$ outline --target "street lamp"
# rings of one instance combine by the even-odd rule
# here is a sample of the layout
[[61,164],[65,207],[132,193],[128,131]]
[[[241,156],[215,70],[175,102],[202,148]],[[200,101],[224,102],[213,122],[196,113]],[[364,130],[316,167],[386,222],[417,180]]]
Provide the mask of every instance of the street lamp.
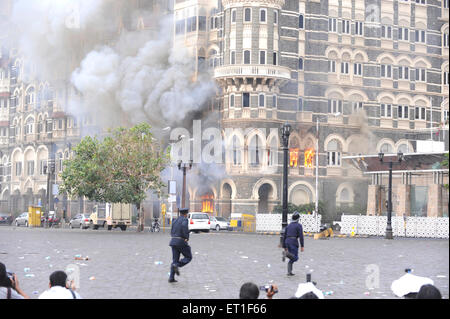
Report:
[[282,247],[283,243],[283,239],[285,230],[287,226],[288,206],[288,163],[289,137],[291,133],[292,129],[291,124],[285,123],[281,129],[281,138],[283,149],[283,187],[282,210],[282,229],[280,235],[281,235],[280,240],[280,246]]
[[184,163],[180,160],[178,163],[178,168],[183,171],[183,182],[182,195],[182,199],[181,208],[186,208],[185,203],[186,205],[186,171],[187,169],[191,169],[193,164],[193,162],[191,159],[188,163]]
[[[392,215],[392,169],[394,164],[400,164],[404,159],[403,153],[398,153],[397,156],[398,157],[397,162],[391,161],[387,162],[389,165],[389,173],[388,192],[387,223],[385,239],[393,239],[392,222],[391,223]],[[378,155],[380,162],[384,163],[384,153],[380,152]]]

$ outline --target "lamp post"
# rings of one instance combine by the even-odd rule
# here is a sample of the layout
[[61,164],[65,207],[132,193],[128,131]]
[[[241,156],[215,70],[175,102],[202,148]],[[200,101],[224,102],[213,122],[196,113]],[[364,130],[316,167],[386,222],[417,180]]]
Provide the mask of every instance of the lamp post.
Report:
[[191,169],[193,164],[193,162],[191,159],[188,163],[184,163],[180,160],[178,163],[178,168],[183,171],[183,181],[182,196],[182,200],[181,204],[182,208],[186,208],[186,171],[187,169]]
[[[389,171],[388,192],[388,197],[387,218],[387,224],[385,238],[388,239],[393,239],[392,221],[392,173],[393,165],[401,163],[403,159],[403,153],[398,153],[397,155],[398,159],[396,162],[392,161],[387,162],[389,165]],[[380,153],[378,154],[380,162],[384,163],[384,153]]]
[[289,141],[289,137],[291,133],[292,128],[290,124],[285,123],[281,129],[281,138],[283,149],[283,186],[282,209],[282,229],[280,235],[280,247],[282,247],[285,228],[287,227],[288,205],[288,165],[289,157],[288,159]]

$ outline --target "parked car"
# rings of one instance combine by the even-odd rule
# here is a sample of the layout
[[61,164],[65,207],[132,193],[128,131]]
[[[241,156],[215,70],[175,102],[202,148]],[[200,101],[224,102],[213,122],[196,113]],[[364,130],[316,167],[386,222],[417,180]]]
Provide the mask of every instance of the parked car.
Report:
[[89,228],[90,224],[90,220],[88,214],[79,214],[77,215],[69,221],[69,228],[73,229],[74,228],[86,229]]
[[228,230],[229,228],[230,230],[230,223],[226,218],[222,217],[217,217],[211,216],[210,219],[211,224],[210,225],[210,229],[215,229],[213,230],[219,231],[222,229]]
[[2,213],[0,213],[0,224],[5,225],[10,225],[12,221],[12,216],[11,218],[10,214]]
[[187,217],[189,221],[189,231],[192,231],[197,233],[201,231],[205,232],[209,232],[211,224],[209,214],[205,213],[197,212],[191,212],[190,214],[189,212]]
[[17,217],[16,218],[14,222],[15,226],[18,227],[22,225],[25,225],[23,226],[28,227],[28,212],[24,212]]

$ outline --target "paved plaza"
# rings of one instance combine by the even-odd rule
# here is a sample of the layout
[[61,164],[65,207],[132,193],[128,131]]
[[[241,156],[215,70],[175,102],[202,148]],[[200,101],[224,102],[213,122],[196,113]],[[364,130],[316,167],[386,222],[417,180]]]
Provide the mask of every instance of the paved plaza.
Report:
[[[166,298],[201,299],[234,299],[238,297],[240,285],[251,280],[258,285],[273,283],[278,284],[279,292],[274,298],[288,298],[294,295],[299,283],[305,282],[306,274],[310,273],[318,288],[329,293],[325,298],[395,298],[390,289],[391,282],[403,275],[405,268],[412,268],[414,274],[431,278],[445,298],[449,298],[449,240],[400,238],[388,241],[380,237],[366,238],[335,238],[316,240],[310,237],[305,237],[305,252],[300,254],[300,261],[294,264],[295,277],[286,277],[286,263],[281,262],[278,236],[238,233],[225,231],[196,234],[191,234],[190,244],[194,258],[190,264],[182,268],[178,283],[171,284],[167,282],[172,250],[168,246],[170,231],[156,233],[113,230],[109,232],[105,230],[54,229],[14,227],[0,227],[0,261],[17,274],[22,288],[32,298],[37,298],[48,286],[48,277],[54,271],[77,266],[80,272],[80,287],[78,291],[83,298],[150,299]],[[88,256],[90,260],[74,260],[77,255]]]

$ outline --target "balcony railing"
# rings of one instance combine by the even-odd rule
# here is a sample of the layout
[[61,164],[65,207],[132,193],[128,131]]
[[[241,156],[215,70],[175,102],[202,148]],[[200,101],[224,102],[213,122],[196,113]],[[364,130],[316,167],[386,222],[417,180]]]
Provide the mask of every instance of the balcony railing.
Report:
[[258,77],[267,78],[272,78],[288,80],[291,79],[291,73],[289,68],[281,66],[271,65],[229,65],[215,68],[214,72],[214,76],[216,79],[221,78],[245,77],[260,78]]

